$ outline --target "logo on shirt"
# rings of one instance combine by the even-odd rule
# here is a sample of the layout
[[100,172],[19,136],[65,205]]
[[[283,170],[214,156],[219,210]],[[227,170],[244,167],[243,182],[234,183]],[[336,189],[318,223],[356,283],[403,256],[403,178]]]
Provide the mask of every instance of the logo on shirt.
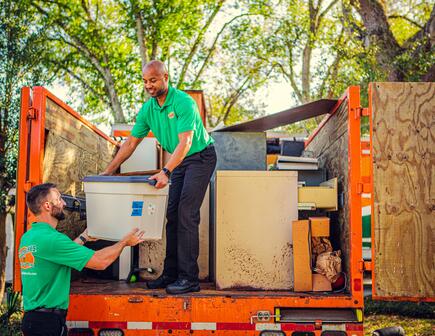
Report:
[[36,246],[34,245],[29,245],[31,246],[26,246],[21,248],[19,251],[19,257],[21,269],[25,270],[26,269],[33,268],[34,266],[34,261],[35,261],[33,253],[36,252]]
[[169,119],[173,119],[175,117],[175,113],[173,111],[169,113],[168,116]]

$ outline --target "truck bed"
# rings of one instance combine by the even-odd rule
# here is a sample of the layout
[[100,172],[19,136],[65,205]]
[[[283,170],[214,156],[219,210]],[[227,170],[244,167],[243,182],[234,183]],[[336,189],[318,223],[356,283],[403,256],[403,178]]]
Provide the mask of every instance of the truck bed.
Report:
[[[152,290],[146,288],[145,282],[127,283],[123,281],[92,279],[87,278],[74,281],[71,284],[71,294],[90,295],[143,295],[155,297],[175,296],[166,293],[164,289]],[[201,292],[184,294],[189,296],[202,297],[220,296],[229,297],[322,297],[326,296],[331,297],[350,297],[350,293],[318,292],[302,292],[280,291],[243,290],[217,290],[214,284],[209,282],[201,282]]]

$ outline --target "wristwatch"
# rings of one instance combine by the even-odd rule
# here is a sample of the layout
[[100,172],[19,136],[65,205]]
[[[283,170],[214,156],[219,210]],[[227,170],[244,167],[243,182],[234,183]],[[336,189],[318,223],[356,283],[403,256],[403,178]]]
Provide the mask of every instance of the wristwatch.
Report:
[[167,177],[170,178],[171,174],[170,170],[165,167],[162,169],[162,170]]

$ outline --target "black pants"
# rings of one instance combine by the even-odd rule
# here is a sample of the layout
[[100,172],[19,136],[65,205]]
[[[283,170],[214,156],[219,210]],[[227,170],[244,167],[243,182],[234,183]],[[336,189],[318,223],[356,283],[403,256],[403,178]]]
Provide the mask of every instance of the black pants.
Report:
[[179,166],[172,172],[167,213],[166,236],[166,256],[164,264],[164,274],[175,278],[186,279],[192,281],[198,281],[199,268],[197,262],[199,254],[199,235],[200,209],[211,177],[216,165],[216,153],[213,145],[210,145],[200,152],[185,158]]
[[65,318],[57,314],[48,312],[37,312],[32,311],[28,312],[25,312],[23,317],[21,329],[24,335],[25,336],[67,336],[67,328],[65,322]]

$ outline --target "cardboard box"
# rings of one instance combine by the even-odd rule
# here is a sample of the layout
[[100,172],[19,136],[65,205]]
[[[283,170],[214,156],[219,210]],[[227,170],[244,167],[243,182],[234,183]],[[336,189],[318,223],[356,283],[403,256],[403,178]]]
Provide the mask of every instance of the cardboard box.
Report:
[[310,220],[311,234],[312,237],[329,237],[330,235],[330,219],[327,217],[310,217],[309,220]]
[[311,245],[309,231],[309,220],[292,221],[294,265],[294,291],[312,291],[312,275],[311,264],[310,247]]
[[313,274],[312,277],[312,291],[332,291],[332,287],[330,282],[329,281],[324,275],[320,274]]

